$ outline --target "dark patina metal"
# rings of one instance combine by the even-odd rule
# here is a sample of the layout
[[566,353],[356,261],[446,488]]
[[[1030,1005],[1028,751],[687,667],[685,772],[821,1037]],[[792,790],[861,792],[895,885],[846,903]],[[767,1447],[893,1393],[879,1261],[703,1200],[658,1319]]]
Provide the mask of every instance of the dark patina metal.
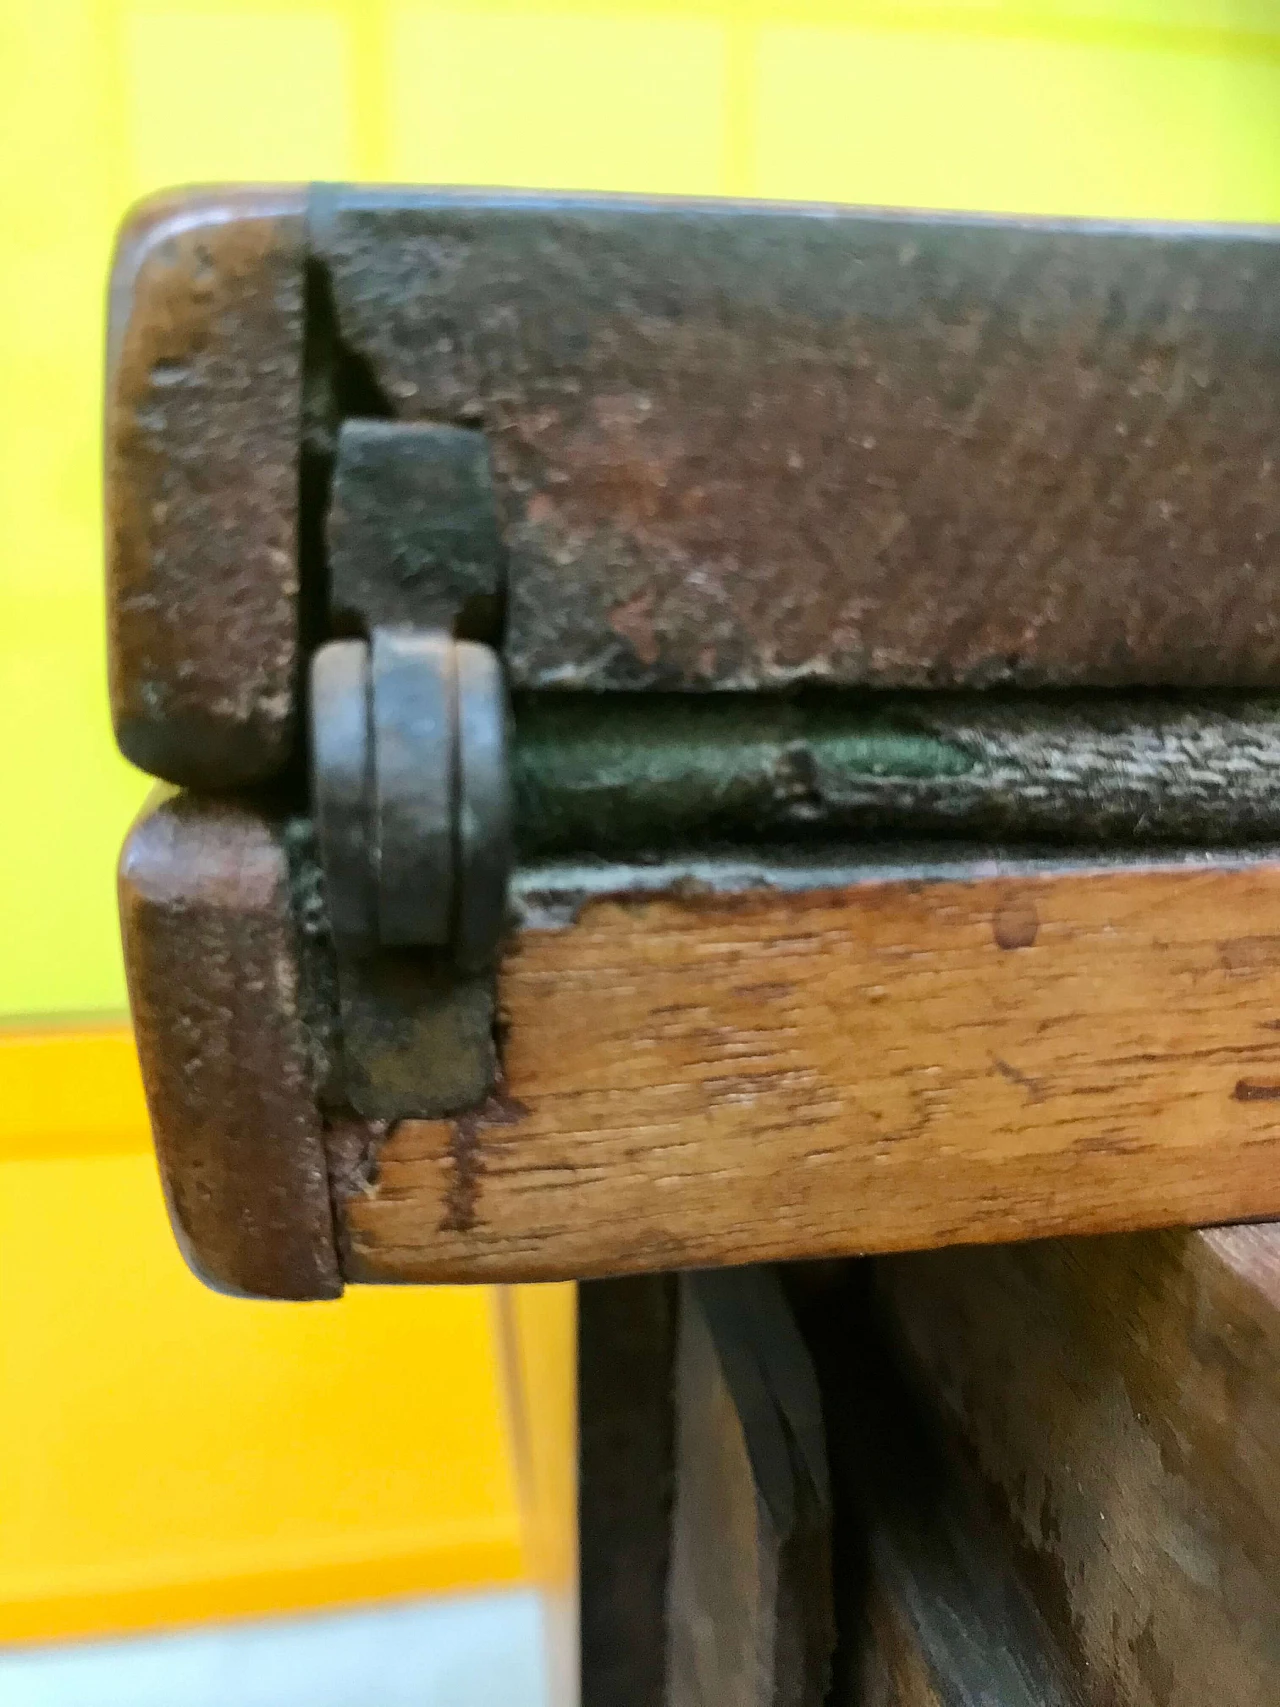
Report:
[[525,855],[596,853],[626,856],[645,849],[930,837],[1085,846],[1224,845],[1280,841],[1280,700],[1231,696],[940,694],[867,695],[823,693],[800,696],[531,695],[518,701],[512,755],[519,843]]
[[384,950],[340,963],[338,979],[342,1049],[341,1101],[369,1119],[388,1120],[414,1115],[428,1118],[456,1114],[485,1102],[497,1079],[499,1064],[495,1038],[496,1000],[492,968],[477,974],[463,974],[451,955],[437,950]]
[[336,957],[345,1095],[361,1113],[380,1119],[454,1112],[484,1098],[495,1079],[493,968],[506,918],[507,885],[513,853],[505,691],[497,658],[488,648],[437,632],[375,628],[371,641],[334,641],[317,652],[312,671],[312,770],[318,843]]
[[311,784],[318,843],[322,852],[329,923],[340,953],[372,951],[378,941],[378,921],[372,840],[373,749],[368,647],[363,641],[335,641],[321,648],[312,659],[310,685],[312,743]]
[[509,731],[505,685],[497,654],[482,645],[463,642],[455,647],[457,692],[458,800],[455,823],[457,887],[454,923],[454,953],[458,966],[471,973],[493,966],[505,926],[508,882],[514,861],[513,802],[509,758]]
[[374,875],[380,942],[389,947],[444,946],[450,939],[455,885],[455,822],[458,798],[458,770],[454,644],[444,633],[375,629],[370,649]]
[[331,610],[337,627],[411,626],[492,641],[499,635],[505,555],[499,532],[487,441],[478,431],[433,424],[354,419],[344,422],[339,433],[327,527]]

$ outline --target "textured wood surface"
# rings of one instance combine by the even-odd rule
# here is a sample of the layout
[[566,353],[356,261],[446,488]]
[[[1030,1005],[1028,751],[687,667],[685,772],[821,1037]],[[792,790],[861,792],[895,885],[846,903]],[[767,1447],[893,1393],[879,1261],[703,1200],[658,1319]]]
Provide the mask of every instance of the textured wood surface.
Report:
[[1020,1574],[1013,1541],[985,1508],[977,1478],[905,1381],[876,1327],[869,1286],[872,1263],[791,1267],[787,1272],[821,1384],[835,1518],[835,1590],[840,1637],[828,1707],[1080,1707],[1060,1649]]
[[673,1372],[676,1338],[676,1284],[672,1276],[640,1276],[586,1283],[578,1288],[578,1493],[580,1677],[582,1707],[664,1707],[665,1611],[670,1552],[673,1487]]
[[175,1233],[193,1271],[216,1289],[247,1295],[296,1299],[334,1297],[341,1292],[322,1132],[302,1011],[299,952],[291,910],[288,862],[280,830],[244,807],[178,798],[155,800],[131,830],[121,857],[119,889],[126,966],[135,1032],[160,1169]]
[[1270,1707],[1280,1698],[1280,1227],[1254,1226],[904,1256],[877,1264],[877,1284],[906,1365],[937,1414],[962,1441],[1017,1549],[1025,1577],[1072,1663],[1079,1699],[1090,1707],[1202,1707],[1213,1700],[1242,1707]]
[[402,1123],[372,1145],[364,1172],[346,1184],[340,1208],[349,1278],[426,1281],[547,1278],[1207,1222],[1280,1213],[1280,863],[1047,870],[1010,866],[929,880],[909,873],[807,892],[677,893],[596,898],[559,928],[524,928],[501,969],[506,1088],[483,1109],[456,1121]]
[[[865,1609],[863,1668],[847,1701],[848,1707],[951,1707],[941,1692],[942,1684],[903,1605],[884,1582],[876,1579],[869,1589]],[[1006,1707],[996,1696],[991,1707]]]
[[302,393],[304,232],[302,191],[241,188],[180,193],[143,203],[121,233],[112,277],[106,413],[106,529],[112,710],[118,739],[127,756],[146,771],[185,785],[222,788],[269,777],[284,765],[293,738],[300,663],[297,525]]
[[490,442],[511,572],[505,651],[516,686],[724,688],[811,682],[884,685],[1273,685],[1280,680],[1280,638],[1271,586],[1280,538],[1280,247],[1273,229],[1202,230],[824,208],[453,191],[319,188],[312,197],[312,247],[329,275],[341,335],[378,385],[380,413],[482,427]]
[[810,1360],[773,1273],[748,1267],[726,1274],[684,1276],[680,1285],[680,1324],[675,1377],[676,1479],[667,1621],[668,1707],[820,1707],[826,1698],[834,1639],[831,1572],[831,1509],[820,1396]]

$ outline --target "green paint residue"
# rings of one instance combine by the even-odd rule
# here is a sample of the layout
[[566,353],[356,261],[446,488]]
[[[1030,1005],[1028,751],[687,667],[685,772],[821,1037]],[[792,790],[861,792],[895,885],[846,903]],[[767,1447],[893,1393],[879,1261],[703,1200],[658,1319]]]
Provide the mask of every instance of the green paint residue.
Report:
[[853,776],[921,780],[962,775],[974,769],[975,760],[971,754],[955,744],[928,735],[887,732],[820,738],[813,743],[815,756],[823,769]]

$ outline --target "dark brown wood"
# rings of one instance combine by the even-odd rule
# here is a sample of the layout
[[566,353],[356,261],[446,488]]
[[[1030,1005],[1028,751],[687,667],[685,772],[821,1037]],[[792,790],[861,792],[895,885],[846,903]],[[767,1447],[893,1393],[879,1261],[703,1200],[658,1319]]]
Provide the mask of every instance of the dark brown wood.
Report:
[[1214,1700],[1240,1707],[1270,1707],[1280,1696],[1280,1227],[1233,1228],[887,1258],[877,1266],[877,1288],[905,1365],[936,1416],[962,1444],[1019,1556],[1021,1571],[1071,1664],[1079,1701],[1095,1707],[1199,1707]]
[[108,608],[112,710],[120,747],[142,769],[186,785],[221,788],[267,778],[284,766],[294,738],[300,663],[297,525],[302,391],[304,243],[303,196],[299,190],[240,188],[183,193],[143,203],[120,234],[111,285],[106,434]]
[[871,1264],[854,1263],[788,1271],[822,1390],[834,1511],[835,1601],[839,1635],[829,1707],[1076,1707],[1077,1699],[1060,1652],[1018,1572],[1014,1551],[983,1505],[972,1475],[910,1392],[874,1329],[867,1282]]
[[400,1281],[544,1279],[968,1243],[1280,1214],[1280,863],[1256,859],[1062,867],[990,861],[821,874],[822,867],[750,865],[544,873],[522,886],[526,915],[499,974],[505,1086],[485,1109],[456,1121],[404,1121],[378,1144],[358,1188],[339,1196],[350,1279]]
[[120,864],[120,901],[126,965],[136,1038],[162,1178],[176,1235],[190,1266],[209,1285],[226,1292],[287,1299],[332,1298],[341,1292],[324,1145],[314,1083],[316,1073],[303,1020],[299,946],[291,913],[289,867],[281,830],[246,808],[179,797],[154,799],[127,837]]
[[670,1275],[585,1283],[578,1291],[578,1489],[582,1707],[664,1707],[665,1617],[673,1485],[673,1370],[676,1334],[675,1281]]
[[[864,1615],[865,1625],[863,1665],[854,1685],[839,1707],[952,1707],[941,1692],[941,1680],[921,1642],[904,1606],[883,1583],[876,1581],[870,1589]],[[989,1696],[990,1707],[1008,1707],[998,1696]]]
[[850,1608],[851,1671],[832,1698],[831,1707],[1043,1707],[1076,1707],[1079,1697],[990,1519],[965,1500],[962,1492],[937,1465],[902,1416],[900,1446],[909,1443],[924,1455],[886,1474],[882,1459],[874,1465],[880,1479],[867,1505],[867,1573],[858,1605]]
[[339,331],[392,415],[482,428],[489,438],[512,573],[505,652],[516,687],[778,687],[803,682],[877,685],[1277,685],[1280,635],[1272,591],[1280,533],[1280,244],[1273,229],[1202,230],[810,208],[420,190],[320,190],[312,201],[312,244],[330,279]]
[[826,1698],[834,1636],[831,1573],[831,1509],[819,1391],[811,1364],[774,1275],[752,1268],[722,1274],[682,1276],[676,1383],[676,1485],[668,1606],[668,1707],[820,1707]]

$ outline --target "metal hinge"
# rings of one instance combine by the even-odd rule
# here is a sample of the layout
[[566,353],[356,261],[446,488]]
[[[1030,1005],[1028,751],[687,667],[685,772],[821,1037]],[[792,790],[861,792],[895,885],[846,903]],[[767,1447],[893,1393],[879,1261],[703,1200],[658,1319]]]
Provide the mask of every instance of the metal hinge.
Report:
[[[1274,1211],[1261,1137],[1236,1106],[1269,1097],[1265,961],[1280,833],[1280,626],[1275,607],[1280,246],[1273,231],[1135,228],[846,210],[326,187],[166,197],[130,224],[114,272],[107,440],[112,713],[125,755],[190,794],[152,807],[128,838],[120,887],[131,995],[166,1190],[195,1262],[218,1283],[275,1296],[331,1296],[348,1277],[519,1279],[726,1260],[753,1238],[778,1259],[979,1236]],[[1187,1115],[1201,1149],[1194,1182],[1132,1165],[1168,1121],[1170,1070],[1206,1023],[1223,1044]],[[1096,1052],[1114,1013],[1130,1028],[1109,1117],[1062,1064]],[[412,1115],[461,1117],[389,1141],[377,1124]],[[987,1095],[1023,1098],[989,1143]],[[1053,1155],[1066,1198],[1042,1188]]]
[[[303,209],[261,205],[248,224],[265,247],[252,289],[231,265],[210,298],[200,246],[191,252],[187,367],[152,349],[145,315],[115,384],[114,713],[125,751],[158,774],[208,790],[266,784],[294,811],[298,662],[316,645],[310,727],[315,816],[340,1012],[335,1029],[324,978],[326,1104],[377,1118],[455,1113],[484,1101],[498,1074],[494,961],[512,855],[697,860],[707,849],[965,835],[980,841],[1226,844],[1277,832],[1276,702],[1152,696],[1151,690],[1274,689],[1280,669],[1265,555],[1273,530],[1271,323],[1280,247],[1261,233],[1121,232],[781,208],[574,203],[317,189]],[[235,361],[209,355],[210,315],[238,349]],[[501,708],[503,672],[517,699],[510,741]],[[1050,690],[1016,701],[989,688]]]
[[497,1076],[495,975],[518,839],[522,857],[640,859],[773,844],[790,848],[885,838],[1111,846],[1238,844],[1280,837],[1280,705],[1271,697],[1150,695],[1044,696],[960,695],[552,693],[524,696],[513,722],[498,649],[459,631],[500,636],[505,569],[484,436],[468,429],[353,420],[339,430],[328,529],[331,624],[364,634],[326,642],[311,659],[312,802],[337,972],[341,1040],[338,1100],[375,1119],[452,1114],[484,1102]]
[[424,948],[441,952],[464,974],[491,968],[502,931],[512,854],[512,822],[505,693],[498,657],[490,648],[437,631],[377,628],[370,640],[333,641],[316,652],[311,673],[313,792],[317,833],[334,940],[345,953],[368,954],[383,948]]
[[497,631],[501,620],[503,561],[485,440],[468,429],[352,419],[338,433],[327,533],[331,622],[364,634],[325,643],[313,656],[310,675],[310,753],[314,814],[336,964],[341,1015],[343,1091],[361,1112],[378,1119],[451,1112],[484,1099],[495,1075],[493,967],[503,928],[513,854],[506,692],[498,655],[491,645],[459,634]]
[[505,690],[496,652],[439,631],[375,628],[370,640],[333,641],[316,652],[311,669],[311,750],[315,822],[336,960],[347,1093],[360,1111],[377,1118],[450,1112],[483,1099],[493,1080],[493,967],[502,932],[513,852]]

